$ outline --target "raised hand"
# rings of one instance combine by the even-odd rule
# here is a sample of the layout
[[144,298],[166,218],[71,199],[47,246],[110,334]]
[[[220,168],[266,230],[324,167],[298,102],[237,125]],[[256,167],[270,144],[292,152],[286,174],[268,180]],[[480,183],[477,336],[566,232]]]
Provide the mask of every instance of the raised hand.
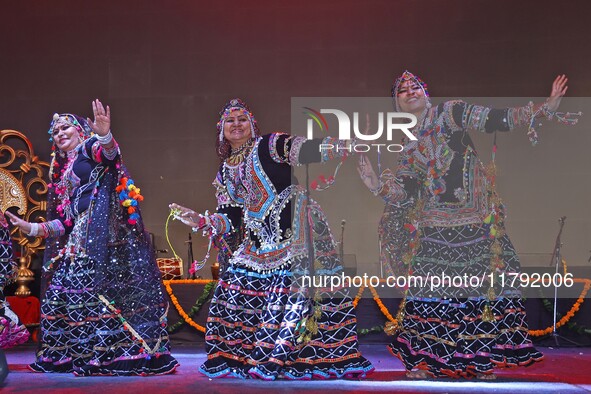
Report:
[[568,78],[564,74],[556,77],[552,85],[551,93],[547,101],[547,106],[549,111],[553,112],[557,110],[560,104],[561,99],[565,94],[568,88],[567,84]]
[[94,122],[89,117],[87,120],[94,133],[100,136],[105,136],[109,133],[110,129],[111,119],[110,108],[107,104],[106,111],[101,101],[97,99],[92,102],[93,111],[94,115]]
[[359,155],[359,160],[357,169],[364,184],[373,192],[379,189],[380,183],[378,178],[369,159],[364,155]]

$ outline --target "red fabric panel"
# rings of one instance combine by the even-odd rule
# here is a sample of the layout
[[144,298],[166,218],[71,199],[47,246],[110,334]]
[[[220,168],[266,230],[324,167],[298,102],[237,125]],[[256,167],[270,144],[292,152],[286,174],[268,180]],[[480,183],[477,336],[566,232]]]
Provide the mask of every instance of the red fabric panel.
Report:
[[38,298],[33,296],[25,297],[11,296],[6,297],[6,298],[10,306],[10,308],[20,319],[22,323],[26,325],[31,324],[38,324],[40,321],[40,303]]

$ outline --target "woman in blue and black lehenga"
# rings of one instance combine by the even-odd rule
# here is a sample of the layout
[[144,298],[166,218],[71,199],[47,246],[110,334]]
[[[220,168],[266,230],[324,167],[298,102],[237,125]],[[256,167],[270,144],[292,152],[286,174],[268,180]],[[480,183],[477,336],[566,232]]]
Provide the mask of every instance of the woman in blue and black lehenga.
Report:
[[[395,173],[387,169],[377,176],[367,158],[360,157],[360,173],[364,182],[375,195],[383,198],[387,205],[380,226],[380,238],[384,246],[381,258],[388,274],[419,277],[479,277],[481,286],[453,286],[448,283],[434,288],[416,281],[407,289],[399,311],[397,333],[389,347],[392,353],[402,360],[411,379],[443,376],[494,379],[494,367],[526,366],[542,360],[542,354],[535,349],[528,335],[526,316],[520,289],[486,281],[499,275],[520,272],[519,258],[504,228],[504,206],[495,189],[494,162],[487,168],[481,163],[469,134],[471,130],[484,132],[509,131],[521,125],[531,125],[539,117],[556,118],[563,123],[574,123],[574,119],[555,112],[566,89],[566,76],[558,76],[553,84],[551,95],[545,103],[513,108],[495,109],[455,100],[431,106],[426,84],[407,70],[393,84],[392,95],[397,110],[414,114],[419,121],[412,131],[418,140],[406,142]],[[528,134],[533,143],[538,138],[534,128],[530,127]]]
[[[217,149],[221,164],[214,183],[218,204],[216,213],[201,215],[175,204],[170,205],[182,221],[198,230],[207,230],[219,245],[225,245],[219,253],[226,253],[227,266],[221,276],[212,300],[206,327],[206,345],[208,359],[199,370],[209,377],[229,376],[270,380],[278,378],[295,379],[362,378],[374,368],[359,352],[353,303],[345,290],[329,291],[305,288],[300,280],[305,275],[339,274],[342,268],[329,227],[321,209],[314,201],[308,200],[304,189],[292,182],[292,166],[313,162],[325,161],[340,154],[332,151],[319,152],[319,144],[324,140],[308,140],[282,133],[273,133],[261,137],[254,116],[241,100],[234,98],[223,107],[217,127]],[[237,236],[241,239],[233,251],[224,240]],[[338,141],[324,141],[337,147]]]
[[134,185],[122,161],[119,148],[110,131],[110,109],[97,100],[93,104],[95,122],[72,114],[55,114],[49,131],[55,150],[50,169],[50,183],[46,223],[28,223],[9,213],[10,220],[26,234],[47,237],[44,265],[41,314],[41,335],[37,361],[30,366],[35,372],[72,372],[77,375],[147,375],[172,373],[179,364],[170,354],[166,318],[168,308],[154,254],[140,216],[138,204],[142,199],[139,189]]

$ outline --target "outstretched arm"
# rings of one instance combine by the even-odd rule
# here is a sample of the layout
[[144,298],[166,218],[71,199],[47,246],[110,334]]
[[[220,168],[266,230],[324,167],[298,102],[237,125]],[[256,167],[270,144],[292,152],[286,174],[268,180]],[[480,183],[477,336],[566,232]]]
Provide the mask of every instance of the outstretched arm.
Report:
[[175,219],[179,220],[186,225],[192,227],[199,227],[199,216],[196,212],[189,208],[180,205],[175,203],[170,203],[169,207],[173,212]]
[[22,233],[26,234],[30,234],[31,230],[32,224],[21,219],[15,215],[8,211],[6,211],[5,214],[8,218],[12,224],[20,229]]
[[26,235],[34,237],[42,237],[44,238],[61,236],[67,234],[72,230],[73,226],[69,221],[63,221],[59,219],[55,219],[47,222],[33,223],[26,221],[7,211],[5,213],[13,225],[19,228]]
[[536,119],[544,117],[551,119],[556,117],[559,122],[570,124],[576,123],[576,119],[572,118],[572,114],[560,114],[556,113],[562,98],[565,94],[568,88],[567,84],[568,78],[564,75],[560,75],[555,78],[552,84],[550,95],[545,102],[535,104],[531,102],[527,106],[499,109],[469,104],[462,101],[454,101],[446,103],[448,105],[446,109],[451,116],[447,117],[459,128],[475,130],[490,133],[497,131],[510,131],[520,126],[528,126],[528,136],[534,145],[537,141],[537,134],[534,126]]
[[234,201],[230,196],[225,186],[221,171],[220,171],[214,180],[213,185],[216,189],[217,208],[215,213],[211,213],[199,214],[193,210],[174,203],[169,205],[170,209],[175,211],[175,218],[187,225],[192,227],[194,232],[201,230],[219,235],[230,233],[241,227],[242,209],[242,205]]
[[277,132],[269,135],[268,147],[271,158],[277,163],[288,164],[294,166],[311,163],[325,162],[332,159],[346,156],[351,153],[352,149],[350,140],[342,140],[332,137],[326,137],[322,139],[308,139],[302,136],[293,136],[285,133]]

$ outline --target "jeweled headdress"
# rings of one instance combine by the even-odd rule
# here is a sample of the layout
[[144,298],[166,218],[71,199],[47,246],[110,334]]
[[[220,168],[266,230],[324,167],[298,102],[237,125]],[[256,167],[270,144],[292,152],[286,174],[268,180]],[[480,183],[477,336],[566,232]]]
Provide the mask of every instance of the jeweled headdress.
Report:
[[405,70],[393,83],[391,91],[391,95],[394,100],[395,106],[398,112],[400,110],[397,99],[397,94],[400,86],[403,82],[408,81],[413,81],[417,83],[423,91],[428,103],[429,103],[429,98],[430,96],[428,91],[427,84],[420,78],[407,70]]
[[238,98],[234,98],[226,103],[220,112],[220,119],[217,124],[217,129],[218,137],[216,143],[217,152],[221,160],[225,160],[230,152],[229,144],[224,139],[224,125],[226,120],[231,113],[236,110],[240,111],[247,116],[251,124],[251,139],[260,136],[260,131],[258,127],[256,119],[245,102]]
[[76,115],[68,113],[59,114],[55,113],[53,116],[48,133],[50,136],[49,141],[53,143],[53,135],[54,127],[58,124],[68,124],[77,128],[79,132],[80,137],[84,140],[88,138],[92,135],[92,130],[88,123],[86,119]]
[[[92,130],[86,119],[76,115],[68,113],[64,113],[60,114],[56,113],[53,116],[48,133],[50,136],[49,141],[52,141],[52,158],[49,172],[50,180],[55,181],[57,177],[57,168],[61,165],[57,162],[64,159],[66,153],[58,149],[53,138],[53,132],[56,125],[64,123],[75,127],[78,132],[80,140],[84,141],[92,135]],[[58,156],[62,158],[58,160]]]
[[237,110],[242,112],[248,117],[251,124],[251,136],[258,136],[260,133],[257,125],[257,121],[247,105],[240,98],[235,98],[226,103],[223,108],[220,112],[220,119],[217,124],[218,136],[220,142],[222,142],[224,137],[223,129],[225,121],[230,114],[232,112]]

